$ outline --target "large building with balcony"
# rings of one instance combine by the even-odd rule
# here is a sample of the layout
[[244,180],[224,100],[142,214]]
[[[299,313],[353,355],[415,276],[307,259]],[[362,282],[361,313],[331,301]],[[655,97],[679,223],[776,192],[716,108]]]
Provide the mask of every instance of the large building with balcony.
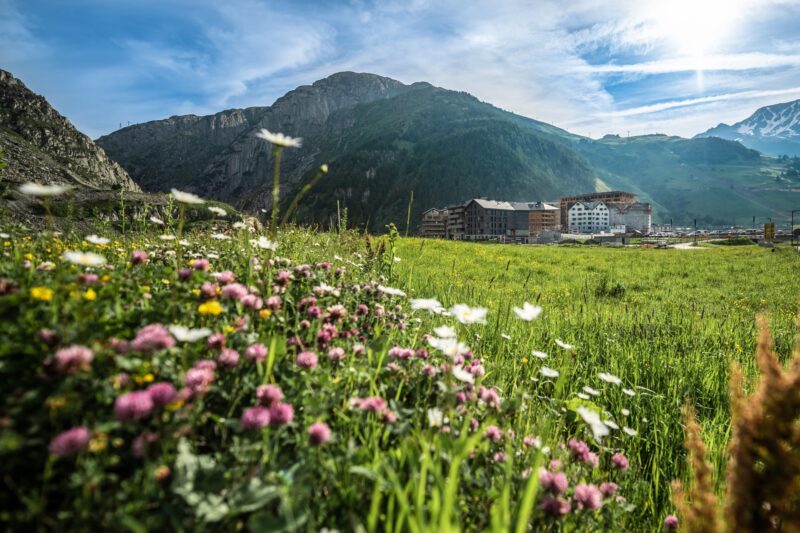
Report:
[[597,202],[625,204],[627,203],[631,204],[636,202],[636,198],[635,194],[623,191],[609,191],[605,192],[598,192],[581,195],[562,197],[560,200],[560,208],[561,226],[565,231],[569,229],[568,214],[571,207],[578,202]]
[[420,229],[420,236],[427,238],[447,238],[447,229],[448,209],[443,209],[431,208],[422,213],[422,221]]

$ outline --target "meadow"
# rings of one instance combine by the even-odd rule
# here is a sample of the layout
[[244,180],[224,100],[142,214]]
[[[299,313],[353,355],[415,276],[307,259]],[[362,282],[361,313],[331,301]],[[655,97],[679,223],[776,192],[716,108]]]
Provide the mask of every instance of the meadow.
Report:
[[6,530],[103,528],[136,531],[165,529],[303,531],[607,530],[657,531],[673,510],[668,482],[686,475],[680,408],[686,398],[696,405],[716,467],[721,471],[730,418],[727,402],[728,363],[738,359],[752,380],[756,313],[767,313],[781,354],[789,354],[799,305],[794,284],[799,256],[785,247],[774,254],[753,246],[688,251],[484,245],[369,236],[354,231],[324,232],[290,228],[266,236],[216,207],[215,220],[184,228],[181,216],[139,220],[124,233],[103,225],[92,235],[76,229],[34,232],[13,226],[0,228],[0,452],[3,462],[0,520]]

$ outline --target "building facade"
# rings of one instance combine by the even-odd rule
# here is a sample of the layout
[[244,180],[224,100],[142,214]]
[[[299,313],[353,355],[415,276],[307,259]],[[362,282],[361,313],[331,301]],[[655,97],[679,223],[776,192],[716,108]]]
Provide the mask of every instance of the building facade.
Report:
[[528,214],[528,230],[531,237],[542,235],[544,232],[548,232],[560,230],[560,209],[557,205],[541,202],[535,202]]
[[652,229],[652,206],[648,203],[637,202],[633,203],[610,204],[610,225],[623,227],[622,233],[632,233],[636,232],[646,235],[651,233]]
[[426,238],[446,238],[447,232],[448,210],[444,209],[431,208],[422,213],[422,222],[420,230],[420,236]]
[[582,195],[563,197],[560,200],[560,207],[561,225],[564,230],[568,230],[569,227],[568,218],[569,209],[577,202],[595,202],[616,203],[623,204],[636,202],[636,198],[635,194],[623,191],[610,191],[606,192],[599,192]]
[[569,231],[573,233],[580,233],[584,234],[609,232],[610,228],[610,219],[608,206],[603,202],[598,202],[578,201],[569,208],[567,215],[567,226]]
[[453,240],[460,240],[464,239],[465,229],[465,211],[466,203],[451,205],[446,208],[447,213],[446,234],[446,238]]

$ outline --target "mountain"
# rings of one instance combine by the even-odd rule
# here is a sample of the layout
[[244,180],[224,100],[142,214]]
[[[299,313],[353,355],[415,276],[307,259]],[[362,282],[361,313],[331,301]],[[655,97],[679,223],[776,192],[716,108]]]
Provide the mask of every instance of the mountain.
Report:
[[696,137],[716,137],[738,141],[746,146],[772,156],[788,155],[793,156],[800,156],[800,99],[795,101],[762,107],[745,120],[729,125],[723,123],[700,134]]
[[262,128],[304,138],[302,149],[284,149],[282,163],[282,203],[287,203],[323,162],[329,164],[330,171],[300,204],[298,220],[326,225],[346,207],[350,223],[380,231],[391,221],[403,227],[412,193],[411,219],[414,226],[423,210],[481,196],[512,200],[554,200],[563,195],[611,189],[631,190],[654,204],[654,219],[688,225],[695,217],[707,225],[728,225],[752,216],[783,218],[799,199],[800,184],[784,172],[784,164],[732,141],[715,138],[684,139],[659,135],[625,138],[612,135],[598,141],[581,137],[551,125],[502,110],[463,92],[451,91],[420,82],[408,85],[378,75],[343,72],[293,90],[270,106],[230,110],[204,117],[182,116],[130,126],[96,140],[145,190],[164,191],[176,186],[253,212],[271,207],[272,152],[270,146],[254,135]]
[[0,70],[0,146],[6,166],[2,174],[3,180],[15,183],[21,183],[31,181],[44,184],[63,183],[72,185],[80,189],[99,190],[121,189],[131,191],[140,191],[139,187],[119,164],[113,161],[87,136],[78,131],[66,118],[53,109],[45,99],[29,90],[23,83],[4,70]]

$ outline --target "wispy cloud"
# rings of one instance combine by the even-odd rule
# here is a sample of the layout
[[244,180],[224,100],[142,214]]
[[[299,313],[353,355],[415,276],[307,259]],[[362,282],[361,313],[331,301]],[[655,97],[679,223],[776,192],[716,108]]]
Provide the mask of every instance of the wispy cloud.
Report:
[[681,72],[710,71],[717,70],[750,70],[800,66],[800,55],[790,55],[759,53],[743,53],[741,54],[733,54],[670,58],[631,64],[615,64],[611,63],[596,65],[585,64],[577,67],[576,72],[593,73],[625,73],[658,74]]

